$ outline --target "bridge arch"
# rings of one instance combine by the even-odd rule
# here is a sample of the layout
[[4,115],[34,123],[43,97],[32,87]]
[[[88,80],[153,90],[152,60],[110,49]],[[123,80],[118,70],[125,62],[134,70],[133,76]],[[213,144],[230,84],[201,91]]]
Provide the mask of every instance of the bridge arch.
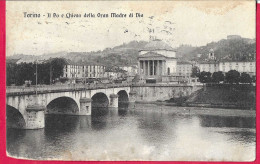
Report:
[[24,129],[26,127],[26,123],[24,117],[20,112],[20,111],[12,106],[8,105],[6,105],[6,122],[7,128],[15,128]]
[[102,92],[98,92],[96,93],[91,97],[92,101],[92,108],[108,107],[109,105],[109,100],[106,94]]
[[77,103],[73,98],[65,96],[64,96],[53,99],[49,102],[46,107],[47,108],[46,113],[47,114],[78,114],[79,112],[79,107]]
[[118,97],[118,103],[125,103],[129,102],[129,95],[128,94],[125,90],[121,90],[117,93]]

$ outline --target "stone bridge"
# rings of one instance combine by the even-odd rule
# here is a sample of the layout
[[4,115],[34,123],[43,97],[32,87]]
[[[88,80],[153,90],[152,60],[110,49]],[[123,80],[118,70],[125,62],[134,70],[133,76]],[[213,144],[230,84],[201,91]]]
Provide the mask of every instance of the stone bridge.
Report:
[[81,115],[91,115],[91,112],[103,107],[106,108],[118,108],[119,103],[130,103],[138,101],[155,101],[159,100],[163,101],[174,97],[187,96],[197,89],[193,86],[176,84],[137,84],[133,85],[125,84],[93,84],[89,85],[53,85],[25,87],[22,86],[18,87],[6,87],[6,103],[7,125],[11,127],[27,129],[34,129],[43,128],[45,125],[45,114],[58,114]]
[[95,85],[91,86],[87,85],[74,85],[70,86],[66,85],[40,86],[34,87],[7,87],[6,92],[6,104],[7,122],[13,122],[13,124],[9,123],[11,127],[29,129],[34,129],[43,128],[45,123],[44,120],[44,114],[58,114],[81,115],[91,115],[91,111],[92,111],[101,107],[116,108],[118,107],[118,104],[126,102],[134,102],[133,96],[129,96],[130,92],[130,85],[119,84],[121,85],[109,84],[111,85]]

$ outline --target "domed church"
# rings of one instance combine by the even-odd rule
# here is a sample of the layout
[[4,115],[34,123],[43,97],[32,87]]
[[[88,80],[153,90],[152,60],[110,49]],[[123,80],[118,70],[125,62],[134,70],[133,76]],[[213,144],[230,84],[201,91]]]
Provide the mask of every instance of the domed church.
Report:
[[176,75],[177,69],[177,62],[176,53],[173,48],[161,40],[155,39],[157,40],[150,41],[144,48],[144,49],[139,51],[138,63],[139,73],[140,77],[148,82],[150,80],[152,80],[158,82],[166,82],[177,81],[177,78],[178,79]]

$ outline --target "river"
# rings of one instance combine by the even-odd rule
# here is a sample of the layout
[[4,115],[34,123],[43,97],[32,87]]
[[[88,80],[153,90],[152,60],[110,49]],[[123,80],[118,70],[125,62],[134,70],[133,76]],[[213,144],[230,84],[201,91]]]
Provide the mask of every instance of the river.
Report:
[[71,160],[156,160],[161,161],[165,160],[172,161],[194,160],[198,161],[202,160],[224,161],[251,161],[255,159],[256,132],[255,129],[255,116],[231,116],[204,114],[195,114],[191,112],[192,108],[149,105],[147,104],[136,104],[135,109],[130,109],[126,106],[121,106],[119,110],[111,109],[94,109],[91,116],[48,115],[45,118],[45,128],[37,130],[29,130],[7,129],[7,151],[9,155],[14,157],[44,160],[52,160],[56,159]]

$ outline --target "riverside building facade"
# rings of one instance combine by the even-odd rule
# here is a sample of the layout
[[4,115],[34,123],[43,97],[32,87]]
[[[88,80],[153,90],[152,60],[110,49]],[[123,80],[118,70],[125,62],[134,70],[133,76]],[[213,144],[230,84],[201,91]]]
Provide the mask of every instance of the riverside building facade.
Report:
[[256,68],[255,61],[221,61],[219,64],[219,70],[223,72],[224,73],[226,73],[231,70],[235,70],[241,73],[243,72],[247,73],[251,76],[255,76],[256,74]]
[[224,73],[224,74],[230,71],[231,70],[235,70],[241,73],[246,72],[244,73],[248,73],[251,77],[255,77],[256,75],[256,64],[254,59],[250,58],[243,61],[228,59],[223,59],[219,61],[217,61],[214,55],[214,51],[211,49],[209,53],[208,59],[205,61],[203,61],[199,62],[199,68],[201,73],[203,71],[212,73],[220,71]]
[[177,64],[177,73],[178,75],[183,77],[184,78],[190,78],[192,73],[192,67],[193,67],[191,63],[186,61],[178,61]]
[[103,78],[105,73],[105,66],[101,65],[90,65],[82,63],[75,63],[71,61],[67,60],[66,59],[66,63],[63,69],[63,77],[66,78],[70,78],[68,79],[75,78],[79,78],[77,79],[84,78]]

